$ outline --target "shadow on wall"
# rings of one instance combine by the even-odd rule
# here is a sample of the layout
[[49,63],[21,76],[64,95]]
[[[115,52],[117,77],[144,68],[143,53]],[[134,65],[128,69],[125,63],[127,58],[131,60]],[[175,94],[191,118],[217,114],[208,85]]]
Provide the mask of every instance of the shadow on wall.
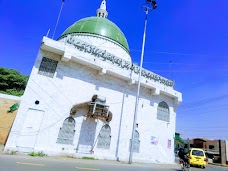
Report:
[[86,118],[82,123],[81,128],[79,140],[77,147],[77,148],[76,152],[79,153],[89,154],[91,151],[93,147],[95,139],[96,130],[97,124],[94,119]]
[[[97,71],[91,68],[89,68],[80,64],[74,63],[75,62],[71,62],[67,64],[69,65],[65,65],[61,63],[63,65],[58,65],[57,69],[56,70],[57,74],[56,77],[60,79],[63,79],[64,77],[75,78],[73,79],[78,79],[81,81],[92,84],[95,86],[95,90],[98,91],[100,87],[107,87],[113,90],[131,95],[131,96],[135,96],[135,93],[137,89],[137,85],[131,85],[131,88],[127,89],[126,88],[126,81],[120,79],[110,75],[106,75],[106,74],[101,76],[97,74]],[[145,88],[141,90],[141,95],[148,99],[151,99],[150,90]]]

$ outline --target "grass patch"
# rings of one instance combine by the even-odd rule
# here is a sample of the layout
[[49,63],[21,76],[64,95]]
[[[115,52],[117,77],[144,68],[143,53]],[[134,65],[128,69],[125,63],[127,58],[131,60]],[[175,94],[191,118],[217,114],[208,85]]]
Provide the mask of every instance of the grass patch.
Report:
[[42,152],[39,152],[37,153],[33,151],[34,152],[31,152],[27,155],[35,157],[37,156],[41,157],[48,156]]
[[91,157],[82,157],[82,159],[91,160],[95,160],[95,158]]
[[37,152],[36,154],[33,150],[33,152],[31,152],[27,155],[32,156],[34,157],[37,156]]
[[48,156],[45,154],[41,151],[42,152],[38,152],[37,155],[41,157]]
[[17,151],[12,151],[11,150],[10,155],[16,155],[17,153]]

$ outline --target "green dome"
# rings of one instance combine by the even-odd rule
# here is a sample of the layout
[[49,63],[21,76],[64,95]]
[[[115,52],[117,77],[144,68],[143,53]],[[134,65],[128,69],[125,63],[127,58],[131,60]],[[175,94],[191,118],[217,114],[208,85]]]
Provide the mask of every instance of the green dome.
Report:
[[73,33],[88,33],[102,36],[110,39],[120,44],[124,47],[129,51],[129,48],[128,43],[123,33],[119,28],[117,28],[119,27],[109,20],[105,18],[99,17],[90,17],[79,20],[65,30],[61,37],[68,34]]

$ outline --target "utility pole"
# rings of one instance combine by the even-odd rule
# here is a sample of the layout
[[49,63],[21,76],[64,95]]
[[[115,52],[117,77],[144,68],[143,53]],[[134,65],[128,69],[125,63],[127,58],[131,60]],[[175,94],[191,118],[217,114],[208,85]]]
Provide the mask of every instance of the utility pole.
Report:
[[190,150],[190,146],[189,137],[188,139],[188,147],[187,145],[188,151]]
[[170,78],[171,74],[171,62],[173,61],[169,61],[169,79],[172,79]]
[[221,164],[224,164],[225,166],[226,162],[226,142],[223,140],[219,140],[219,148],[220,158]]

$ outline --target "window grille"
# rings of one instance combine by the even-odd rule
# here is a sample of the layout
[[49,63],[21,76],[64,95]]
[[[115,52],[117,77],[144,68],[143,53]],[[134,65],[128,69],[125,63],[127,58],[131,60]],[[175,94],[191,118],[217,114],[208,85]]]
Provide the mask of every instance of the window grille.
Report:
[[43,58],[40,65],[39,69],[38,74],[53,78],[57,67],[58,61],[53,60],[45,57],[43,57]]
[[57,143],[62,144],[73,144],[73,141],[75,132],[74,127],[75,129],[75,120],[71,117],[67,117],[69,118],[66,118],[63,124],[62,128],[60,128],[59,133],[57,140]]
[[168,122],[170,121],[169,106],[163,101],[164,102],[160,102],[158,106],[157,113],[157,119],[160,120]]
[[101,104],[93,103],[92,102],[89,109],[89,113],[91,114],[98,115],[104,117],[108,116],[109,106]]

